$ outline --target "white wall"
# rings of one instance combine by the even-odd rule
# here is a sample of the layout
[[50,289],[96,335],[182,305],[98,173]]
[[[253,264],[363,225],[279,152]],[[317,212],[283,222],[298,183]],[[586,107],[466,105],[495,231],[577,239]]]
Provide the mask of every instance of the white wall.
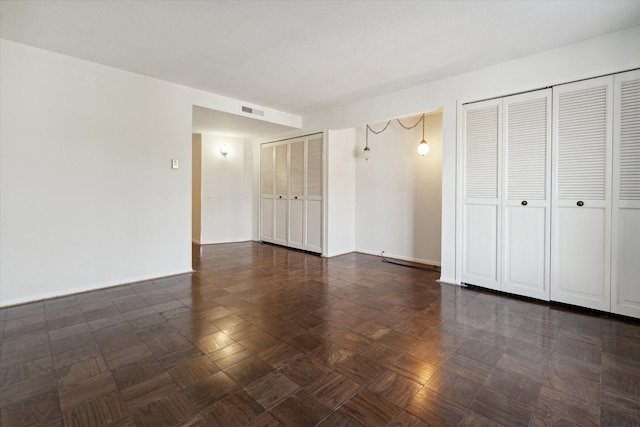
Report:
[[[252,145],[244,139],[203,134],[202,139],[202,176],[201,243],[205,244],[244,241],[251,240],[252,236]],[[221,155],[220,149],[223,144],[227,145],[229,152],[226,158]]]
[[199,244],[201,241],[201,197],[202,167],[202,135],[198,134],[193,134],[192,137],[192,241]]
[[[189,271],[191,267],[192,106],[196,105],[228,112],[239,112],[243,102],[165,82],[0,39],[0,307],[13,304]],[[261,107],[269,121],[290,126],[299,126],[301,117]],[[170,169],[170,159],[180,160],[180,169]]]
[[[191,215],[191,107],[195,105],[241,115],[241,101],[157,80],[0,39],[0,231],[0,306],[187,271],[190,267]],[[341,106],[304,117],[304,130],[352,128],[394,117],[400,117],[443,108],[442,232],[442,280],[456,282],[456,124],[458,103],[524,91],[584,78],[640,67],[640,26],[634,28],[469,73]],[[257,106],[265,112],[264,120],[299,128],[301,117]],[[170,158],[180,159],[181,167],[177,171],[169,168]],[[257,203],[253,203],[253,224],[257,217]],[[334,205],[331,212],[340,212],[340,205]],[[256,158],[246,159],[256,166]]]
[[327,154],[327,181],[328,185],[327,194],[327,247],[323,253],[329,257],[356,251],[355,227],[356,217],[356,133],[355,129],[328,131],[326,141],[328,141]]
[[304,117],[304,126],[310,128],[322,127],[336,129],[355,127],[394,117],[400,117],[443,108],[442,217],[441,260],[443,281],[460,283],[456,273],[456,242],[459,237],[456,233],[456,167],[457,107],[459,103],[505,95],[571,81],[640,67],[640,26],[618,32],[472,72],[341,106]]
[[[441,162],[442,158],[441,143],[441,113],[426,115],[425,136],[431,148],[430,153],[424,157],[417,154],[417,147],[422,137],[422,125],[410,130],[405,130],[394,119],[384,133],[376,135],[369,133],[370,156],[365,160],[363,149],[365,145],[365,127],[358,128],[358,157],[356,179],[356,218],[355,225],[357,250],[366,253],[379,254],[383,251],[389,257],[440,265],[441,223]],[[418,115],[401,119],[406,126],[412,126],[418,119]],[[376,131],[383,129],[387,122],[371,123],[372,129]]]
[[[190,271],[190,205],[191,163],[190,141],[191,117],[189,109],[182,108],[179,94],[159,82],[46,52],[3,42],[0,78],[2,83],[1,148],[1,256],[2,262],[0,304],[4,305],[126,282]],[[181,161],[180,169],[170,169],[171,158]]]

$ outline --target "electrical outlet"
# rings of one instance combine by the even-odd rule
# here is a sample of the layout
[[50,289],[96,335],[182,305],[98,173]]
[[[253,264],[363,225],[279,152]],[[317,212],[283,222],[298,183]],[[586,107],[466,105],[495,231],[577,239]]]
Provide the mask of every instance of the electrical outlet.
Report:
[[171,168],[174,169],[178,169],[179,167],[179,163],[178,159],[172,159],[171,162]]

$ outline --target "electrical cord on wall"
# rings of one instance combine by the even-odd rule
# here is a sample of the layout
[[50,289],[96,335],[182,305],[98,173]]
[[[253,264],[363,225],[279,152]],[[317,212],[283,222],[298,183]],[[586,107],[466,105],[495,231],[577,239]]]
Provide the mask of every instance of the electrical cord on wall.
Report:
[[420,265],[415,265],[397,262],[398,261],[391,261],[384,257],[384,252],[386,251],[382,251],[380,256],[382,261],[388,263],[401,266],[419,269],[421,270],[428,271],[440,272],[440,268],[436,266],[425,267]]

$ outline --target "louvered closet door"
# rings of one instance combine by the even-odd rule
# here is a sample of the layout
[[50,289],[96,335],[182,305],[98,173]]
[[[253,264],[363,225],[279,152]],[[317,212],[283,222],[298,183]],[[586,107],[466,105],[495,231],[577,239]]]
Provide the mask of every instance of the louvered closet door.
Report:
[[503,169],[502,263],[503,269],[501,290],[521,295],[545,300],[549,300],[550,190],[551,146],[551,89],[503,98]]
[[612,101],[613,77],[605,77],[581,82],[554,87],[553,162],[554,189],[552,212],[552,256],[551,299],[557,301],[606,311],[610,311],[611,185],[612,139]]
[[499,174],[501,127],[501,99],[482,102],[464,105],[462,111],[463,147],[462,153],[463,171],[462,175],[463,189],[462,273],[461,282],[499,290],[499,214],[500,178]]
[[275,146],[275,195],[274,199],[275,209],[274,234],[274,243],[285,245],[288,243],[288,235],[287,231],[288,217],[288,144],[284,143],[280,143]]
[[289,150],[290,154],[290,169],[289,208],[289,245],[293,247],[303,248],[304,244],[304,227],[305,207],[304,198],[305,162],[305,139],[291,142]]
[[267,242],[275,242],[274,237],[275,203],[274,205],[275,184],[274,165],[274,145],[261,145],[261,210],[260,215],[261,219],[260,226],[260,239]]
[[323,134],[312,135],[307,142],[306,168],[305,217],[305,249],[310,251],[322,253],[322,208],[323,204],[322,200],[323,178],[323,155],[322,151],[323,143]]
[[615,86],[614,97],[615,113],[614,123],[613,202],[612,271],[612,311],[616,313],[640,318],[640,71],[633,71],[614,76]]

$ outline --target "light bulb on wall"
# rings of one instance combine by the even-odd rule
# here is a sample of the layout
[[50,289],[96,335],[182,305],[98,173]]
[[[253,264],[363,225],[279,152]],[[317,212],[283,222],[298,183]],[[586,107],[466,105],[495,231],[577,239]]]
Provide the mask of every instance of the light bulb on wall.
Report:
[[228,144],[223,144],[220,148],[220,152],[222,156],[226,158],[229,153],[229,149],[227,145]]
[[428,154],[430,150],[430,148],[427,142],[423,139],[419,144],[417,148],[418,153],[422,156],[424,156]]

